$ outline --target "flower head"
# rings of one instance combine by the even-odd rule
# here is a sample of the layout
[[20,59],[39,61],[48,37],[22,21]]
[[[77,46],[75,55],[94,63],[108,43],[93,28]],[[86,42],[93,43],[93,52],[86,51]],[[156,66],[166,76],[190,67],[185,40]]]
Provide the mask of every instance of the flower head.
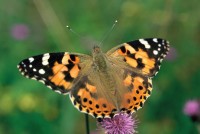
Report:
[[196,100],[191,100],[187,101],[185,105],[183,110],[185,114],[189,116],[194,121],[200,120],[200,101]]
[[105,129],[105,133],[110,134],[134,134],[136,132],[135,129],[137,126],[137,120],[134,119],[131,115],[124,113],[119,113],[121,114],[116,115],[112,118],[106,118],[102,119],[102,121],[98,123],[102,126],[101,127]]
[[29,34],[29,29],[27,25],[23,24],[18,24],[14,25],[11,29],[11,34],[13,37],[14,38],[18,40],[23,40],[27,38]]

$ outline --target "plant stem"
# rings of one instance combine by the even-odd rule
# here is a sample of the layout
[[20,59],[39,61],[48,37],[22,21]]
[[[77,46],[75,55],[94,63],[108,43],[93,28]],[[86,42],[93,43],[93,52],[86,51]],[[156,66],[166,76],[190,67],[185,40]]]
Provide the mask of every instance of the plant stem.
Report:
[[85,118],[86,130],[86,134],[89,134],[89,119],[88,114],[85,114]]

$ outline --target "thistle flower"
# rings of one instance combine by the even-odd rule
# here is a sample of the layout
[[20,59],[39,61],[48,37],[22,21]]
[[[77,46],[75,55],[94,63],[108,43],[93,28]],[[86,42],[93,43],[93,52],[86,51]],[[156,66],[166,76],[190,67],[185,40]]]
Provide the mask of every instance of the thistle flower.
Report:
[[191,100],[187,101],[185,105],[183,110],[186,115],[190,117],[193,121],[200,121],[200,101],[196,100]]
[[23,24],[18,24],[14,25],[11,29],[11,33],[12,37],[18,40],[23,40],[27,38],[29,34],[29,29],[27,25]]
[[105,133],[108,134],[132,134],[136,133],[135,127],[136,129],[137,125],[137,120],[136,120],[129,114],[123,113],[119,113],[121,114],[116,115],[112,118],[105,118],[101,120],[103,121],[99,122],[99,123],[104,130],[105,128]]

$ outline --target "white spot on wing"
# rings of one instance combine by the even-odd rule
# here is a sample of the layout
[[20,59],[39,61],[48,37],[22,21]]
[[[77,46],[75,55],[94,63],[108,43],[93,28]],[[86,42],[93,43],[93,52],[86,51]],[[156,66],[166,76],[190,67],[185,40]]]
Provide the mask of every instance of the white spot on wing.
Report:
[[49,64],[48,60],[50,57],[49,53],[47,53],[43,55],[42,62],[43,65],[48,65]]
[[51,86],[46,86],[51,89],[53,88]]
[[30,63],[29,67],[32,68],[32,65]]
[[157,38],[155,38],[152,40],[156,43],[158,43],[158,42]]
[[49,53],[46,53],[42,56],[47,57],[48,57],[47,60],[50,56]]
[[36,72],[37,71],[34,67],[33,71]]
[[34,61],[34,58],[32,57],[29,58],[30,63]]
[[45,74],[45,73],[44,69],[40,69],[39,72],[41,74]]
[[39,80],[39,82],[43,83],[44,84],[46,83],[42,80]]
[[148,42],[143,39],[139,39],[140,43],[144,45],[146,49],[147,47],[147,49],[151,48],[151,47]]
[[55,92],[59,93],[60,94],[62,93],[58,90],[55,90]]
[[41,63],[44,65],[48,65],[49,64],[48,60],[46,60]]
[[158,72],[155,72],[155,74],[156,76]]
[[34,77],[30,78],[33,80],[38,80]]
[[153,52],[154,55],[157,55],[158,53],[157,49],[156,51],[155,49]]

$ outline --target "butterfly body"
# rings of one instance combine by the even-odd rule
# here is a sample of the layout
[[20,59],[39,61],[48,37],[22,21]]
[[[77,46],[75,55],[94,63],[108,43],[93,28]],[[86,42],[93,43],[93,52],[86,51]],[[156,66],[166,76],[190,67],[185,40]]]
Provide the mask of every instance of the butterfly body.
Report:
[[162,60],[166,55],[169,49],[169,43],[162,39],[150,38],[148,39],[142,39],[121,44],[105,53],[102,52],[99,46],[94,46],[91,56],[82,54],[65,52],[61,53],[49,53],[31,57],[20,62],[18,66],[19,69],[22,74],[27,77],[41,82],[53,90],[62,94],[69,94],[72,104],[80,111],[91,115],[97,118],[111,117],[120,112],[132,113],[141,108],[148,97],[149,97],[152,90],[152,79],[160,68],[160,64]]
[[96,46],[93,48],[93,54],[92,52],[93,60],[93,69],[94,67],[95,71],[97,71],[101,72],[106,73],[108,68],[108,63],[107,63],[105,54],[101,51],[100,47]]

